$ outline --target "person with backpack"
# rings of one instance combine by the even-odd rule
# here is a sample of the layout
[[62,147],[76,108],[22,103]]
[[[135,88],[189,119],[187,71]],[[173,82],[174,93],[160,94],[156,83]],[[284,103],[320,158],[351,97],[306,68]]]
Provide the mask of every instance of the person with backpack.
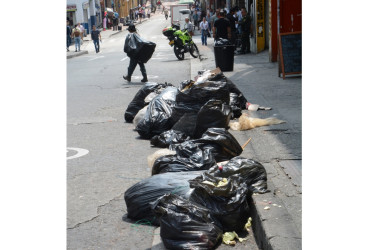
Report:
[[75,48],[75,52],[79,52],[80,51],[81,39],[83,39],[83,34],[81,32],[80,27],[79,29],[78,25],[75,25],[75,27],[72,32],[72,38],[74,38]]
[[128,74],[125,76],[122,77],[129,82],[131,82],[131,77],[137,65],[139,64],[140,70],[142,74],[143,78],[143,79],[140,81],[144,83],[148,81],[147,76],[146,70],[144,65],[145,64],[139,61],[135,58],[131,56],[129,56],[130,48],[131,50],[130,44],[130,40],[132,40],[132,36],[137,35],[136,29],[134,24],[130,24],[128,28],[126,29],[130,32],[129,33],[126,38],[124,48],[124,52],[128,53],[129,59],[130,57],[130,62],[128,68]]

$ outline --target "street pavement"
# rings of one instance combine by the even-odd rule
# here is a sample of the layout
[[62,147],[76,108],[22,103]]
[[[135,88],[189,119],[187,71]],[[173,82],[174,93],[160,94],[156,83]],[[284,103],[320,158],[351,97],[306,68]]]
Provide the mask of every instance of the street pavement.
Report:
[[[117,63],[127,64],[123,51],[124,37],[127,31],[123,27],[122,31],[102,31],[102,52],[95,54],[93,42],[87,36],[81,48],[81,53],[72,51],[74,47],[70,47],[71,52],[67,52],[68,76],[68,146],[90,150],[86,156],[68,160],[67,169],[68,206],[67,217],[67,249],[164,249],[156,227],[136,226],[129,220],[122,221],[121,217],[127,212],[123,197],[124,192],[132,185],[151,174],[146,164],[146,156],[154,152],[147,140],[139,140],[131,124],[123,123],[123,112],[142,84],[138,83],[126,83],[121,79],[126,70]],[[241,145],[251,137],[251,141],[241,155],[261,162],[267,170],[269,193],[253,196],[251,207],[253,222],[253,233],[257,241],[257,247],[252,234],[246,243],[238,243],[234,249],[301,249],[301,198],[302,194],[301,171],[302,160],[301,149],[301,77],[288,77],[284,80],[278,76],[278,63],[269,63],[268,50],[257,54],[236,55],[234,59],[234,71],[223,73],[237,85],[249,102],[272,108],[271,110],[250,112],[251,116],[263,118],[276,117],[287,122],[283,124],[257,128],[246,131],[230,131]],[[148,40],[157,41],[157,46],[153,57],[146,65],[150,81],[170,82],[176,85],[183,80],[194,78],[199,70],[215,68],[213,41],[210,37],[207,46],[201,46],[200,34],[196,29],[194,39],[202,55],[202,60],[189,57],[182,61],[178,61],[160,31],[151,35],[153,27],[163,27],[169,23],[157,12],[150,19],[137,26]],[[134,73],[134,79],[141,79],[138,67]],[[221,244],[218,249],[232,248]],[[118,60],[114,65],[113,60]]]

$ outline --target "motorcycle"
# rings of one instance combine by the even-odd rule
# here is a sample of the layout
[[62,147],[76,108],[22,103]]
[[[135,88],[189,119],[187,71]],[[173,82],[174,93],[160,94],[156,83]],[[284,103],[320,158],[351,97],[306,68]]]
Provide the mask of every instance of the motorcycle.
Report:
[[200,56],[199,51],[196,45],[193,41],[192,38],[187,31],[188,30],[180,30],[180,29],[179,25],[174,24],[170,27],[163,29],[163,35],[167,37],[169,41],[169,44],[172,48],[174,45],[174,52],[178,60],[184,60],[184,54],[189,52],[190,53],[192,57],[196,58]]

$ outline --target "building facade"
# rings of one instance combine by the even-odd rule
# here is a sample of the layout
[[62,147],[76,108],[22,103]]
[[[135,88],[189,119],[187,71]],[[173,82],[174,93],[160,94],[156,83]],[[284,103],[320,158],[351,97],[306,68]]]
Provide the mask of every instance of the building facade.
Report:
[[102,16],[101,11],[100,0],[67,0],[67,18],[70,22],[70,25],[73,26],[78,23],[80,23],[85,27],[86,34],[90,34],[93,25],[99,25],[102,21]]

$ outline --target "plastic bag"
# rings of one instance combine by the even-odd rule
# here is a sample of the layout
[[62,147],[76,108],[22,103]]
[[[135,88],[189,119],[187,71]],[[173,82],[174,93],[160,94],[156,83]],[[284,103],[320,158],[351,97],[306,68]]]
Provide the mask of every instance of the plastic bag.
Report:
[[227,178],[214,177],[205,172],[203,175],[199,176],[194,179],[189,181],[190,187],[194,189],[191,194],[189,200],[197,203],[209,209],[212,216],[222,224],[222,228],[224,232],[231,231],[239,231],[243,230],[249,216],[249,208],[247,200],[249,193],[247,186],[240,176],[231,176]]
[[190,137],[179,131],[173,130],[169,130],[162,133],[151,138],[151,142],[150,140],[151,145],[162,148],[166,148],[173,144],[181,143],[190,139]]
[[160,223],[160,235],[164,244],[167,249],[184,249],[214,249],[221,239],[223,233],[219,225],[211,218],[209,210],[194,203],[184,199],[176,195],[170,194],[162,197],[152,204],[152,208]]
[[144,219],[155,225],[159,225],[153,214],[149,203],[157,200],[157,199],[165,194],[172,193],[183,197],[188,198],[192,190],[189,186],[188,180],[190,180],[202,174],[202,171],[190,171],[192,172],[174,173],[168,173],[156,175],[140,181],[126,190],[124,197],[127,208],[127,217],[134,220],[139,220]]
[[214,157],[216,162],[225,161],[237,156],[238,156],[242,153],[243,149],[233,135],[223,128],[209,128],[201,137],[200,139],[192,140],[196,143],[212,144],[213,143],[220,147],[216,148],[217,151],[213,151]]
[[230,100],[229,91],[228,85],[224,82],[217,82],[207,81],[200,84],[190,84],[183,82],[180,84],[176,98],[176,102],[175,109],[182,115],[186,113],[197,113],[206,103],[212,99],[219,100],[223,103],[228,105]]
[[155,49],[156,45],[155,43],[148,41],[143,38],[142,38],[136,33],[129,33],[126,38],[124,48],[124,52],[126,52],[128,56],[128,57],[136,59],[140,62],[145,63],[151,58]]
[[228,128],[229,123],[231,118],[232,111],[230,106],[224,104],[219,100],[210,100],[202,107],[198,113],[194,133],[194,138],[200,138],[205,131],[209,128]]
[[158,135],[172,128],[172,127],[176,121],[172,118],[173,108],[175,104],[175,99],[177,91],[177,88],[173,87],[168,87],[152,100],[148,106],[146,113],[144,117],[138,124],[135,129],[141,137],[149,139],[154,135]]
[[196,171],[204,170],[208,170],[216,164],[212,151],[212,147],[206,147],[202,144],[200,145],[191,141],[187,141],[177,145],[172,145],[169,149],[176,151],[175,155],[164,156],[157,159],[154,164],[152,168],[152,175],[168,172]]
[[231,45],[230,41],[228,39],[220,38],[216,40],[214,44],[216,46]]
[[239,156],[233,158],[226,164],[222,166],[222,170],[220,170],[218,166],[215,166],[206,172],[210,174],[210,175],[218,177],[223,177],[227,178],[231,176],[239,176],[243,178],[248,187],[248,189],[255,193],[264,193],[268,192],[267,189],[267,174],[265,169],[262,164],[256,161]]
[[[199,114],[195,113],[184,113],[174,125],[172,129],[175,130],[180,131],[187,135],[191,137],[194,135],[195,127],[196,127],[197,115]],[[173,114],[178,112],[175,111]]]
[[127,123],[128,122],[132,122],[134,118],[139,111],[140,110],[146,106],[146,103],[144,99],[152,92],[153,92],[161,88],[166,87],[166,85],[161,83],[147,82],[137,93],[133,99],[128,106],[125,112],[124,117]]

